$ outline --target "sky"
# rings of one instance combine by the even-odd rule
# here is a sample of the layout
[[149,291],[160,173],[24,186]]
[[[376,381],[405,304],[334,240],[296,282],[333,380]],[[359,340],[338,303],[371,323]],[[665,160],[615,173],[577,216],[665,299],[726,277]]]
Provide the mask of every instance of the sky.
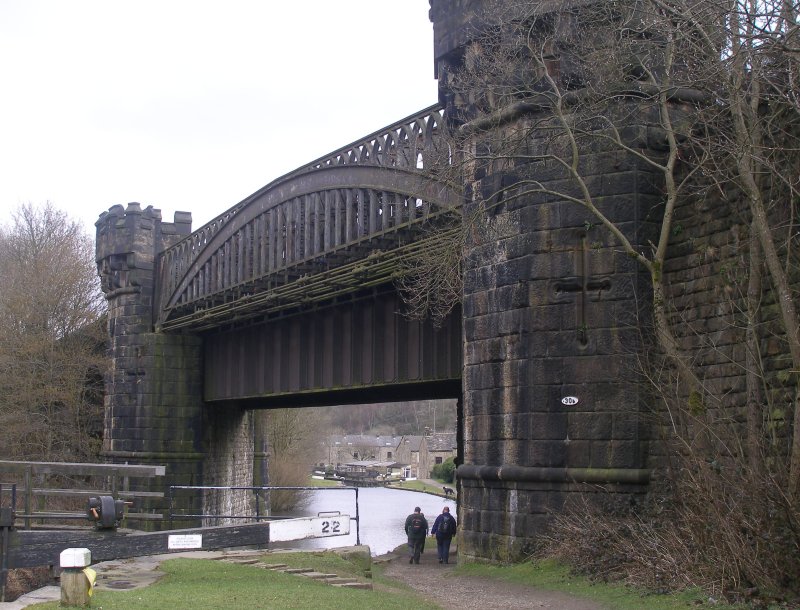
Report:
[[428,0],[78,0],[0,0],[0,224],[7,225],[19,204],[50,202],[84,224],[92,236],[98,215],[113,205],[137,202],[158,208],[167,222],[176,210],[192,212],[194,230],[282,174],[437,102]]

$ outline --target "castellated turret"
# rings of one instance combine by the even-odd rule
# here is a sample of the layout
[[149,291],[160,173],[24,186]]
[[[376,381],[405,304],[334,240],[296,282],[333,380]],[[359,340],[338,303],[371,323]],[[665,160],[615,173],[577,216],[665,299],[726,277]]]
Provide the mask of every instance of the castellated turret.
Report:
[[125,207],[115,204],[96,221],[96,261],[103,291],[108,302],[109,366],[105,375],[105,406],[103,456],[113,462],[165,464],[176,480],[186,485],[200,480],[202,470],[201,423],[200,339],[192,336],[168,336],[155,333],[153,326],[157,270],[159,253],[191,233],[191,213],[177,212],[172,223],[162,222],[161,211],[150,206],[143,209],[139,203],[130,203]]
[[139,323],[146,325],[148,329],[152,328],[152,314],[155,270],[159,253],[191,233],[191,214],[187,212],[176,212],[172,223],[162,222],[161,210],[148,206],[143,209],[139,203],[133,202],[124,207],[120,205],[112,206],[109,211],[101,214],[96,224],[96,261],[103,291],[110,303],[115,299],[124,295],[135,295]]

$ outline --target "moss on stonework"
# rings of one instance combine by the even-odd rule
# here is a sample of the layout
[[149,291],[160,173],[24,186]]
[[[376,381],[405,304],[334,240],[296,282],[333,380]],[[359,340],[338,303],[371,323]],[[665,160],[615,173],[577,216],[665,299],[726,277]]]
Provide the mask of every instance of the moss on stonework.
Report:
[[705,412],[706,408],[705,404],[702,397],[700,393],[696,391],[692,391],[688,398],[688,409],[690,413],[694,416],[698,416]]

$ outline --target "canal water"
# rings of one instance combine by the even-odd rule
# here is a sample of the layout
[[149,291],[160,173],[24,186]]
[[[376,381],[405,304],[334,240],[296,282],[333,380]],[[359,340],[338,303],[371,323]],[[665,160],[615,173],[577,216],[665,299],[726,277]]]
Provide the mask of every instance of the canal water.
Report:
[[[456,515],[456,503],[430,494],[382,487],[358,488],[359,519],[360,543],[370,546],[371,554],[375,556],[384,554],[407,542],[404,530],[405,518],[419,505],[431,527],[444,506],[448,506],[452,514]],[[310,492],[308,504],[302,509],[294,513],[294,516],[315,516],[320,513],[337,512],[355,517],[355,492],[351,489],[321,488]],[[280,548],[293,548],[307,550],[356,545],[356,521],[351,521],[350,535],[280,543]]]

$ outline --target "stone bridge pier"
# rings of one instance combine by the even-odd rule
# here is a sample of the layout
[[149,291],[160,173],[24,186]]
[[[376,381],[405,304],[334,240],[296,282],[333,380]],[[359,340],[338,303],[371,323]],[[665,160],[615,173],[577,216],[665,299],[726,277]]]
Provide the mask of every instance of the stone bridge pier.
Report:
[[[564,188],[564,174],[543,163],[538,170],[514,166],[521,159],[491,159],[489,152],[480,160],[466,160],[464,219],[469,223],[463,302],[464,370],[464,462],[458,467],[461,557],[504,561],[525,559],[554,515],[582,502],[627,506],[645,491],[649,475],[646,466],[648,443],[642,412],[647,399],[638,380],[637,354],[642,348],[639,313],[647,308],[649,279],[582,206],[558,196],[537,194],[517,196],[513,188],[523,174],[556,192]],[[473,106],[483,91],[468,92],[459,81],[467,46],[478,40],[475,34],[493,26],[489,0],[472,0],[455,3],[431,0],[435,60],[440,96],[450,127],[462,136],[463,151],[492,151],[517,128],[545,124],[553,112],[543,104],[487,121]],[[608,205],[607,213],[633,244],[646,246],[650,229],[648,216],[656,200],[655,181],[643,164],[620,162],[619,155],[598,150],[586,154],[594,196]],[[550,133],[529,129],[525,150],[545,150]],[[504,190],[516,195],[503,201]]]
[[[153,307],[157,282],[155,270],[157,253],[191,233],[191,214],[176,211],[173,223],[163,222],[159,210],[130,203],[126,208],[118,204],[102,214],[97,222],[96,259],[104,293],[108,302],[109,364],[106,382],[103,456],[111,462],[166,465],[166,485],[252,485],[253,453],[253,413],[228,407],[223,414],[220,409],[204,407],[202,396],[202,339],[199,335],[154,333]],[[217,493],[205,497],[195,493],[176,494],[176,507],[186,514],[241,514],[249,508],[249,499],[245,494]],[[165,506],[165,501],[152,501],[151,506]],[[164,492],[166,498],[167,488],[162,487],[149,490]]]

